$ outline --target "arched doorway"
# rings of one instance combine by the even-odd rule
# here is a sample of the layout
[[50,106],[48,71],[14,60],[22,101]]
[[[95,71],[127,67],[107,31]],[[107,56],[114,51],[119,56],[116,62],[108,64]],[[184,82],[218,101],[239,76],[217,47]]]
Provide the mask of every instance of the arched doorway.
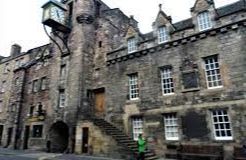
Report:
[[48,151],[56,153],[58,152],[60,153],[64,152],[67,148],[68,147],[69,135],[69,127],[64,122],[60,121],[59,121],[55,123],[51,126],[49,133],[49,138],[47,143],[47,147]]

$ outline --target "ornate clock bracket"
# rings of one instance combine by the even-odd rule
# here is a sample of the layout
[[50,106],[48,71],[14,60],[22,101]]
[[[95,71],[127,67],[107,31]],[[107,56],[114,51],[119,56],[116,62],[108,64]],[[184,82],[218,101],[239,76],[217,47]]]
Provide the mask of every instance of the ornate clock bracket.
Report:
[[[61,54],[63,55],[64,53],[61,47],[55,39],[50,35],[49,35],[47,30],[45,26],[46,25],[43,25],[44,29],[44,30],[46,34],[50,39],[58,48]],[[53,32],[55,36],[59,38],[63,43],[67,50],[67,54],[70,54],[71,52],[66,42],[57,32],[58,31],[55,31]]]

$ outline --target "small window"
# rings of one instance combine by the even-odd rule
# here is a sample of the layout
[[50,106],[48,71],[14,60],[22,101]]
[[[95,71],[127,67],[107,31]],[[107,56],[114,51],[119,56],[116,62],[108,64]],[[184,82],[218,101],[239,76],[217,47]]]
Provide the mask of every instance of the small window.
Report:
[[135,37],[131,37],[133,38],[129,38],[128,41],[128,53],[131,53],[137,51],[137,42]]
[[98,45],[100,49],[102,46],[102,41],[99,41]]
[[41,79],[41,90],[43,90],[47,89],[47,79],[48,78],[44,77],[42,78]]
[[173,94],[174,92],[174,85],[172,75],[172,70],[169,66],[168,68],[162,68],[161,71],[161,77],[162,87],[162,91],[163,95]]
[[204,59],[205,67],[205,71],[207,83],[208,88],[218,88],[222,87],[222,83],[220,69],[218,58],[217,54],[216,56],[211,56]]
[[59,97],[59,107],[61,108],[65,107],[66,98],[65,97],[65,90],[60,90]]
[[43,125],[33,125],[33,132],[32,137],[37,138],[38,138],[42,137],[43,127]]
[[179,140],[178,124],[177,118],[175,113],[171,113],[173,114],[168,114],[164,115],[165,135],[166,140]]
[[210,13],[207,11],[200,13],[197,18],[198,22],[199,30],[201,31],[206,30],[212,28],[212,23]]
[[227,110],[214,110],[216,111],[212,111],[212,117],[214,132],[215,140],[232,140],[232,132],[230,118],[228,114]]
[[139,92],[138,79],[138,75],[136,74],[133,74],[129,75],[129,92],[130,100],[138,99],[139,97]]
[[6,81],[2,81],[1,90],[1,91],[3,94],[6,90]]
[[38,84],[38,80],[34,80],[33,83],[33,90],[32,88],[33,92],[38,92],[38,87],[39,89]]
[[20,67],[20,60],[19,59],[15,61],[15,69],[16,69]]
[[0,112],[4,111],[3,110],[3,103],[4,102],[0,101]]
[[48,66],[49,64],[49,59],[44,59],[43,62],[43,66]]
[[143,121],[141,117],[136,117],[132,119],[133,133],[133,137],[136,142],[138,140],[138,136],[143,133]]
[[15,84],[16,86],[19,85],[20,81],[18,76],[15,80]]
[[66,71],[67,73],[66,69],[66,67],[67,69],[66,64],[62,65],[61,66],[60,77],[63,81],[66,77]]
[[168,41],[169,36],[168,35],[167,28],[163,26],[161,27],[159,27],[158,30],[158,43],[163,43]]
[[38,105],[38,111],[37,109],[38,116],[42,116],[44,113],[43,106],[41,102],[39,102]]
[[32,117],[34,113],[35,106],[30,106],[29,114],[31,118]]
[[4,67],[4,73],[8,73],[10,71],[9,68],[9,63],[6,63]]
[[14,104],[9,105],[8,111],[11,112],[15,112],[15,111],[17,107],[17,105],[13,103]]

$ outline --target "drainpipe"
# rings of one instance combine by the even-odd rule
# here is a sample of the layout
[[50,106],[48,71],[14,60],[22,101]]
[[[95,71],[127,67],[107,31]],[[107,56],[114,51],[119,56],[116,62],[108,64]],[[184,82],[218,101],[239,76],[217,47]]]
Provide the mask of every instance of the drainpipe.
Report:
[[26,78],[26,68],[22,67],[24,68],[20,68],[20,70],[24,70],[23,80],[22,83],[20,95],[20,99],[19,104],[17,108],[17,116],[15,122],[16,128],[15,132],[14,145],[14,149],[18,149],[18,140],[20,139],[21,131],[21,116],[22,106],[24,95],[25,82]]

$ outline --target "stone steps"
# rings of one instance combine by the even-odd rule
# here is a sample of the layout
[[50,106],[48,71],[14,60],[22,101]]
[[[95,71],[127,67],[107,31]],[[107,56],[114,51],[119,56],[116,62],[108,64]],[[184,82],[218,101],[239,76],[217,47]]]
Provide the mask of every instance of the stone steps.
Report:
[[[106,134],[110,135],[111,136],[116,140],[118,144],[125,147],[135,155],[139,152],[138,151],[137,142],[135,141],[130,137],[125,134],[124,133],[124,132],[119,129],[112,124],[108,122],[103,119],[95,118],[91,118],[90,120],[97,126],[102,129],[102,130],[106,132]],[[148,160],[154,160],[158,159],[156,155],[150,151],[148,149],[145,153],[145,159]]]

